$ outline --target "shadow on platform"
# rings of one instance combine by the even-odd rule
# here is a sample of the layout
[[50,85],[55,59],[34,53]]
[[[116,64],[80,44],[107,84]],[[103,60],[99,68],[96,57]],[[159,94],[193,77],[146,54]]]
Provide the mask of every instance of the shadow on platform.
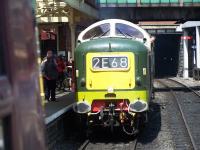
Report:
[[45,104],[44,108],[45,116],[45,124],[47,124],[51,122],[63,114],[73,108],[72,107],[72,106],[75,101],[75,97],[74,92],[65,92],[64,94],[62,93],[63,94],[58,94],[57,101],[55,102],[51,102],[51,101]]

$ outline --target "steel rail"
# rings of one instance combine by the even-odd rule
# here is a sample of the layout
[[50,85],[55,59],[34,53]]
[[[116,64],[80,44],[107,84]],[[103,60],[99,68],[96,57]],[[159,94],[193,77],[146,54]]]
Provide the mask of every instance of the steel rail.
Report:
[[[90,142],[91,141],[87,140],[77,149],[80,150],[86,150],[86,149]],[[130,147],[131,145],[130,150],[136,150],[137,146],[137,140],[136,138],[133,142],[129,142]],[[112,147],[111,149],[113,149]]]
[[194,90],[190,87],[189,86],[178,81],[170,78],[166,79],[169,80],[179,84],[185,87],[194,93],[199,97],[200,97],[200,93]]
[[85,141],[80,147],[80,148],[77,149],[79,150],[85,150],[88,145],[90,142],[88,139],[86,140]]
[[[137,137],[133,143],[133,150],[136,150],[137,146]],[[132,149],[132,148],[131,147],[131,149]]]
[[173,89],[170,88],[167,84],[160,80],[157,80],[158,82],[169,89],[170,89],[170,91],[174,98],[177,104],[183,120],[185,126],[188,134],[190,138],[190,140],[192,144],[192,146],[194,150],[198,150],[197,146],[196,145],[191,132],[189,127],[185,116],[182,109],[178,99],[173,90]]

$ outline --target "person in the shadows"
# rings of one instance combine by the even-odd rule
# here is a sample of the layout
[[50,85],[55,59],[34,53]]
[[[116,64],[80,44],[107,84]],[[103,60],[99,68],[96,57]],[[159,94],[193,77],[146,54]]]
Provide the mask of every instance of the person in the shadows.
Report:
[[57,62],[58,76],[58,80],[59,84],[58,85],[60,91],[62,87],[63,89],[64,91],[65,86],[64,88],[63,83],[65,76],[64,71],[65,73],[65,65],[64,61],[62,57],[62,55],[61,55],[57,58]]
[[44,65],[43,70],[42,69],[43,76],[46,80],[47,89],[47,93],[45,99],[49,101],[51,100],[52,101],[56,101],[55,94],[56,85],[56,81],[58,77],[58,73],[56,61],[54,57],[53,56],[52,50],[51,52],[50,49],[47,53],[47,60]]

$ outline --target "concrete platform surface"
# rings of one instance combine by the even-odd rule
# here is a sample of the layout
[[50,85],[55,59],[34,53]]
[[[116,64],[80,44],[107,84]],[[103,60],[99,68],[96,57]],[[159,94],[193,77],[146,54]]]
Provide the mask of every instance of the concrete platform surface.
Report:
[[75,101],[75,97],[74,92],[64,92],[60,93],[57,93],[56,96],[57,101],[55,102],[51,102],[51,101],[45,104],[44,108],[45,114],[45,124],[48,124],[66,112],[72,108],[73,104]]

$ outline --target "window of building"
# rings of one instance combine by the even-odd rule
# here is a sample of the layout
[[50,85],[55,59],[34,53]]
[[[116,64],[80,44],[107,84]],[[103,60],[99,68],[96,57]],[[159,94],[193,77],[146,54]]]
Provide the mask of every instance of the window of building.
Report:
[[169,33],[175,33],[176,32],[175,29],[167,29],[166,32]]
[[165,29],[159,29],[158,28],[157,33],[162,34],[160,33],[165,33]]
[[150,34],[156,34],[156,30],[150,29],[146,31]]
[[136,0],[100,0],[100,4],[107,4],[105,3],[110,4],[129,4],[136,3]]

